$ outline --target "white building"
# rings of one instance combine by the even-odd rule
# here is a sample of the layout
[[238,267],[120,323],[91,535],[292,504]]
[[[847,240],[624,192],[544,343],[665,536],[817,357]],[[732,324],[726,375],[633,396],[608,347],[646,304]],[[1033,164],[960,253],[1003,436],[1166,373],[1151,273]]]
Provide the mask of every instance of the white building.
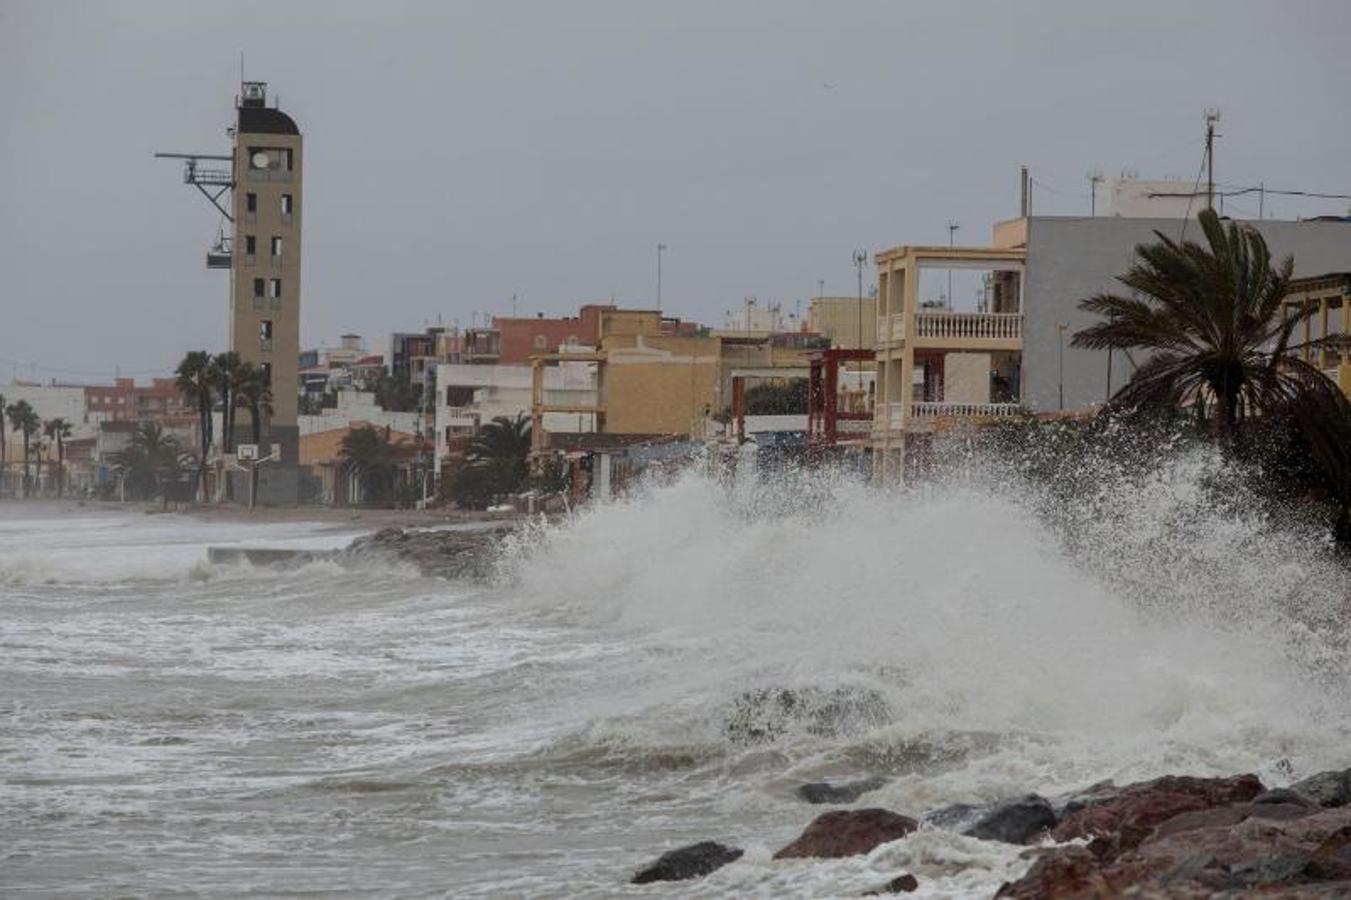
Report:
[[419,412],[396,412],[386,411],[376,403],[374,393],[354,390],[338,390],[336,407],[323,409],[319,414],[298,416],[299,434],[303,435],[348,427],[354,422],[368,423],[379,429],[387,427],[399,432],[418,433],[423,417]]
[[[85,389],[81,386],[15,382],[0,387],[0,392],[7,405],[25,400],[44,423],[55,418],[61,418],[71,425],[73,439],[93,437],[97,432],[99,422],[108,416],[89,412]],[[8,431],[10,426],[7,418],[5,426]]]
[[1115,178],[1107,179],[1099,189],[1102,202],[1102,215],[1129,218],[1154,218],[1169,219],[1196,218],[1201,210],[1206,208],[1205,184],[1201,183],[1198,187],[1192,182],[1179,179],[1147,180],[1124,174]]
[[[437,367],[436,379],[435,438],[436,468],[440,471],[451,441],[456,436],[473,434],[484,424],[498,417],[530,416],[532,408],[532,370],[530,366],[502,365],[442,364]],[[561,363],[543,369],[545,402],[551,404],[595,405],[597,379],[595,363],[578,361]],[[546,413],[543,426],[550,432],[587,432],[595,430],[594,416],[588,414]],[[590,352],[589,347],[568,347],[569,351]]]

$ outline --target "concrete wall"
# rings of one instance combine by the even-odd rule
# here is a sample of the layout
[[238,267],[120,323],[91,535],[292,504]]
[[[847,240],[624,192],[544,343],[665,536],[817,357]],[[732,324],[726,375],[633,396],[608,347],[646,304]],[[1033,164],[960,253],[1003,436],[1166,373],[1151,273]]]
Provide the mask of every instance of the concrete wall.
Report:
[[720,361],[720,340],[712,337],[659,337],[641,335],[606,338],[602,346],[608,353],[604,392],[606,412],[605,431],[610,433],[669,434],[692,434],[701,438],[706,417],[716,414],[721,407],[719,383]]
[[[1077,301],[1097,293],[1125,291],[1114,279],[1132,264],[1136,244],[1153,242],[1155,229],[1175,238],[1182,223],[1175,219],[1033,217],[1028,223],[1027,265],[1024,306],[1023,402],[1040,412],[1058,409],[1058,338],[1057,323],[1069,325],[1064,334],[1064,400],[1066,409],[1102,402],[1108,393],[1106,352],[1081,350],[1070,346],[1073,333],[1095,322],[1097,317],[1077,309]],[[1281,222],[1267,221],[1256,224],[1278,259],[1293,253],[1296,275],[1312,275],[1336,271],[1351,271],[1351,222]],[[1120,352],[1113,354],[1111,389],[1119,389],[1129,378],[1133,368]],[[1187,227],[1187,240],[1205,240],[1194,221]]]
[[[81,387],[16,383],[0,386],[0,393],[8,406],[22,400],[27,402],[44,422],[56,418],[62,418],[72,426],[72,437],[76,439],[94,436],[97,432],[98,417],[89,417],[86,409],[85,390]],[[15,440],[21,443],[21,438],[17,432],[13,432],[7,416],[5,423],[7,441]]]

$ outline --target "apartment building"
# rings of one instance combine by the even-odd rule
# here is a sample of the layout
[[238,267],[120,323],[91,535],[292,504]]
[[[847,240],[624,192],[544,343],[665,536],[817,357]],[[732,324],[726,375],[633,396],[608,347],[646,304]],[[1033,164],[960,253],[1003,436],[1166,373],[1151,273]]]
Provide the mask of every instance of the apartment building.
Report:
[[[1130,378],[1136,361],[1121,354],[1072,347],[1073,334],[1093,323],[1094,317],[1078,308],[1079,301],[1094,294],[1124,290],[1115,279],[1133,263],[1136,246],[1157,240],[1157,232],[1200,241],[1195,223],[1185,219],[1029,216],[995,224],[991,244],[983,247],[902,246],[876,253],[878,302],[876,355],[878,372],[873,428],[874,472],[884,480],[900,472],[907,435],[931,430],[938,421],[989,418],[1021,410],[1040,412],[1083,408],[1102,403]],[[1250,223],[1264,236],[1276,258],[1293,254],[1297,276],[1351,271],[1351,220],[1273,221]]]

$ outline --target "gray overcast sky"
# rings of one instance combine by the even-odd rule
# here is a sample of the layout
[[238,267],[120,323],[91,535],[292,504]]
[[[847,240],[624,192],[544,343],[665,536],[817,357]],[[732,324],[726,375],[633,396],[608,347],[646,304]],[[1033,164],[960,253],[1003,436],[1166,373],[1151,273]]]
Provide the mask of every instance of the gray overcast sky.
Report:
[[[826,2],[713,0],[435,3],[361,2],[0,2],[0,382],[17,375],[85,380],[169,370],[187,348],[224,349],[227,276],[202,265],[219,218],[153,150],[224,152],[242,50],[249,79],[265,80],[306,135],[303,342],[310,346],[354,329],[380,350],[387,332],[509,310],[515,292],[523,314],[567,312],[598,298],[649,306],[655,292],[655,244],[666,242],[663,291],[667,310],[715,324],[748,293],[792,307],[824,279],[828,293],[853,293],[852,248],[946,242],[946,221],[960,221],[959,243],[987,242],[991,222],[1016,214],[1018,164],[1027,163],[1038,180],[1037,213],[1086,213],[1088,168],[1194,178],[1200,161],[1203,108],[1222,107],[1217,180],[1351,194],[1351,2]],[[1346,204],[1272,202],[1279,216],[1345,212]]]

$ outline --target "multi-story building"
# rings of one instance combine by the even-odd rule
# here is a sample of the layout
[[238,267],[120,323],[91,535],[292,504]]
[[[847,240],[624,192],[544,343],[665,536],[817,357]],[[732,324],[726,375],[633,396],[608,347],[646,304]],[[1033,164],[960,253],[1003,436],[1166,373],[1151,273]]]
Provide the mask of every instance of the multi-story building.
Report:
[[[907,435],[932,429],[936,421],[1000,416],[1019,409],[1038,412],[1083,408],[1102,403],[1129,379],[1139,358],[1071,346],[1074,333],[1094,323],[1095,316],[1078,308],[1080,300],[1100,293],[1125,291],[1116,279],[1134,262],[1136,246],[1157,241],[1157,232],[1180,237],[1189,220],[1117,217],[1031,217],[996,224],[992,244],[984,247],[900,247],[875,254],[878,283],[877,354],[878,378],[873,427],[874,471],[885,480],[900,471]],[[1297,274],[1351,270],[1351,220],[1272,221],[1251,222],[1265,238],[1275,258],[1293,254]],[[1203,240],[1192,221],[1187,239]]]
[[[263,426],[265,447],[276,447],[279,454],[261,469],[258,498],[267,503],[296,503],[298,478],[297,379],[299,352],[303,139],[294,120],[278,108],[267,106],[267,85],[262,82],[243,82],[237,100],[230,155],[161,154],[186,160],[184,182],[196,187],[231,224],[230,236],[222,235],[206,257],[207,268],[230,270],[228,348],[266,373],[273,387],[273,412]],[[250,442],[251,426],[246,422],[237,426],[236,444]],[[228,169],[210,166],[213,160],[230,163]]]
[[[266,83],[244,82],[239,99],[233,149],[233,247],[230,348],[267,373],[274,388],[273,413],[264,426],[264,444],[279,446],[280,459],[262,468],[258,495],[270,502],[295,503],[297,494],[298,434],[297,419],[297,376],[299,348],[303,159],[303,138],[293,118],[267,103]],[[250,441],[249,424],[237,425],[236,442]]]
[[811,298],[808,309],[807,330],[828,338],[832,348],[842,349],[874,348],[876,343],[877,303],[876,297],[830,297],[820,296]]
[[1320,368],[1327,376],[1337,382],[1344,393],[1351,395],[1351,272],[1338,272],[1292,279],[1285,303],[1291,310],[1309,313],[1293,335],[1294,342],[1305,345],[1297,351],[1305,361]]

